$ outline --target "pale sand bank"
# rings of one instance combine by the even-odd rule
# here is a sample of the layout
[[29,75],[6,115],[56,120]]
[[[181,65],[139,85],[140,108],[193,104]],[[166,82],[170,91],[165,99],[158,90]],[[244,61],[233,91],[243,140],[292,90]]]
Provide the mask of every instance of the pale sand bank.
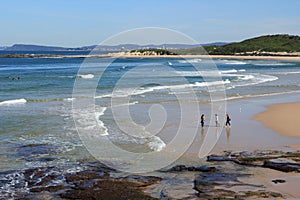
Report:
[[255,116],[254,119],[261,122],[267,127],[272,129],[281,134],[285,136],[292,137],[300,137],[300,102],[295,102],[297,103],[276,104],[268,106],[267,110]]
[[117,53],[100,54],[78,55],[66,55],[38,54],[6,54],[0,55],[0,58],[174,58],[191,59],[195,58],[204,59],[226,59],[247,60],[270,60],[285,61],[300,62],[300,56],[250,56],[228,55],[137,55],[129,53],[123,52],[119,52]]
[[109,57],[114,57],[133,58],[188,58],[201,58],[206,59],[204,58],[219,59],[233,59],[252,60],[269,60],[288,61],[300,61],[300,56],[248,56],[228,55],[136,55],[128,53],[123,52],[119,52],[117,53],[111,53],[105,55]]

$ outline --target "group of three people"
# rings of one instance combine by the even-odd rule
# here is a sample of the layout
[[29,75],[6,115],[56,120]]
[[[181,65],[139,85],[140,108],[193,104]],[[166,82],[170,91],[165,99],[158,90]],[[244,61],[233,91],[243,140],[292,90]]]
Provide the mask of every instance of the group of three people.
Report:
[[[231,126],[231,122],[230,124],[231,119],[228,113],[226,115],[226,121],[225,126]],[[201,116],[201,126],[204,127],[205,116],[203,113]],[[218,116],[219,115],[215,114],[215,120],[216,126],[220,126]]]

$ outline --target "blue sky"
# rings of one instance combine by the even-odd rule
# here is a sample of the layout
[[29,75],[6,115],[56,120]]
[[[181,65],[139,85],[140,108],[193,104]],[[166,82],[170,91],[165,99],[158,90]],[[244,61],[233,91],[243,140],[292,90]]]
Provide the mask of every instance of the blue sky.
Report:
[[44,0],[40,1],[34,0],[12,0],[1,2],[0,11],[1,26],[0,37],[0,46],[18,43],[49,45],[72,47],[95,44],[99,43],[103,40],[122,31],[134,28],[147,27],[160,27],[173,29],[185,33],[201,43],[220,41],[239,41],[251,37],[267,34],[284,33],[300,35],[300,0],[205,0],[149,0],[145,1],[141,0],[110,0],[106,1],[96,0]]

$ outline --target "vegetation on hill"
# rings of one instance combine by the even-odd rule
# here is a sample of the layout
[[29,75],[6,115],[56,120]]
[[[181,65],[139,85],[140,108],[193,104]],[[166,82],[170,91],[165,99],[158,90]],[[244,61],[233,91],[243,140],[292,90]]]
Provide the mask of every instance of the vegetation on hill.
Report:
[[164,49],[150,48],[152,49],[143,49],[133,50],[129,52],[135,54],[141,53],[139,54],[155,55],[177,55],[177,54],[170,50]]
[[268,54],[268,52],[286,52],[291,53],[296,52],[300,52],[300,36],[284,35],[266,35],[268,36],[263,36],[245,40],[241,42],[227,44],[222,46],[208,46],[201,48],[202,47],[196,48],[176,50],[175,52],[178,54],[185,55],[189,54],[193,55],[198,54],[205,54],[203,48],[211,55],[233,55],[237,54],[248,55],[259,55]]

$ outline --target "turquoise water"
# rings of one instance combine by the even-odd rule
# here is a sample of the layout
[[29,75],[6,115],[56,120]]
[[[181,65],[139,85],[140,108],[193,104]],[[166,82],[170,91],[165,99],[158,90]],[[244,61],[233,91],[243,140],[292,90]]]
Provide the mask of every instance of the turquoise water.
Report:
[[[183,94],[184,102],[205,105],[210,105],[211,93],[219,92],[219,85],[224,84],[228,100],[241,99],[241,102],[250,97],[260,97],[278,94],[289,94],[298,93],[300,89],[300,62],[233,60],[216,59],[214,62],[219,70],[217,74],[211,70],[211,61],[204,59],[134,58],[119,58],[110,63],[109,59],[58,58],[0,58],[0,168],[2,172],[9,170],[15,170],[40,166],[62,165],[76,163],[83,160],[93,160],[80,139],[75,124],[83,126],[88,133],[95,131],[91,122],[91,113],[83,107],[80,111],[82,121],[73,120],[72,104],[78,96],[73,94],[74,85],[76,78],[87,90],[93,86],[97,90],[92,94],[96,107],[92,116],[97,118],[99,128],[95,134],[106,136],[117,145],[129,151],[140,152],[162,151],[171,140],[172,134],[177,129],[180,122],[180,109],[178,105],[176,93]],[[163,129],[166,134],[158,134],[141,139],[123,133],[115,122],[112,113],[114,106],[127,106],[135,123],[146,127],[150,121],[148,110],[153,104],[160,104],[164,106],[168,118]],[[111,102],[113,98],[128,99],[127,105],[116,105]],[[195,103],[190,92],[191,87],[197,98]],[[85,71],[78,71],[84,61]],[[162,70],[164,67],[172,69],[172,73]],[[240,107],[233,107],[233,112],[239,112]],[[121,122],[125,124],[130,123],[121,117]],[[207,120],[205,124],[210,125],[215,122]],[[216,91],[209,91],[207,87],[210,87]],[[156,126],[147,128],[154,130]],[[199,66],[197,71],[194,65]],[[209,108],[202,109],[208,112]],[[207,119],[211,119],[208,113]]]
[[[63,162],[61,157],[67,160],[77,160],[81,156],[87,156],[77,152],[86,152],[77,134],[72,115],[72,95],[74,83],[77,76],[86,81],[86,87],[90,88],[89,81],[96,80],[100,75],[102,76],[97,85],[95,96],[96,108],[103,135],[109,135],[114,142],[125,145],[136,144],[131,138],[120,135],[117,125],[113,121],[111,113],[111,97],[131,97],[129,103],[134,120],[139,124],[144,125],[149,124],[148,108],[153,104],[162,103],[170,107],[166,111],[173,114],[177,112],[176,105],[176,96],[172,90],[184,94],[185,98],[189,100],[188,88],[192,87],[197,96],[199,103],[209,102],[210,96],[207,86],[210,85],[214,86],[220,84],[220,79],[225,84],[227,99],[241,99],[253,96],[263,96],[273,94],[296,92],[300,89],[300,63],[294,62],[264,61],[226,60],[220,59],[214,60],[221,75],[221,79],[211,72],[208,60],[195,59],[143,58],[120,58],[114,61],[106,68],[108,59],[85,59],[85,74],[77,74],[84,60],[79,58],[0,58],[0,109],[1,127],[0,131],[1,163],[1,170],[30,166],[32,162],[45,165],[44,161],[39,163],[38,158],[43,157],[60,157],[50,162]],[[49,146],[49,153],[35,155],[30,161],[18,153],[18,149],[31,144],[44,144]],[[165,141],[158,137],[152,142],[149,150],[159,150],[164,147]],[[153,70],[158,70],[162,66],[170,67],[176,72],[172,73],[161,71],[152,75]],[[176,123],[180,123],[178,118],[174,117],[167,123],[173,127],[169,131],[176,129]],[[138,71],[128,76],[128,72],[136,70],[142,66],[142,74]],[[117,82],[126,75],[125,83],[121,85]],[[195,69],[193,65],[197,64],[201,67],[201,71]],[[177,80],[183,77],[188,81],[183,83]],[[114,90],[118,84],[118,90]]]

